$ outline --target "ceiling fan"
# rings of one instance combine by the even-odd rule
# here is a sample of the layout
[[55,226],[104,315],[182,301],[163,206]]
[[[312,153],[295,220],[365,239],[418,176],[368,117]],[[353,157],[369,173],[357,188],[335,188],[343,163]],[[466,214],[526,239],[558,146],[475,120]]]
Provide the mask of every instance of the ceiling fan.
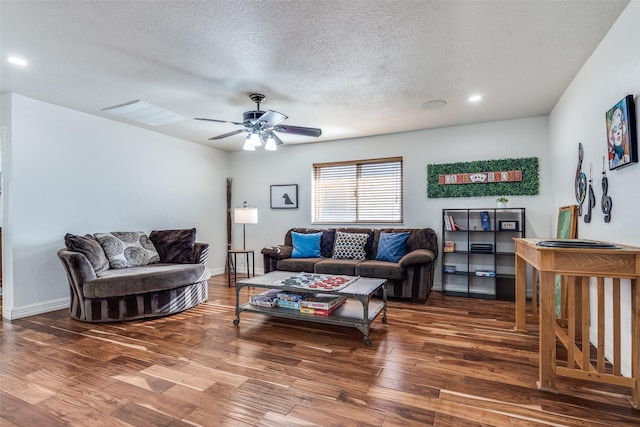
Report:
[[276,135],[276,132],[301,135],[306,136],[319,137],[322,133],[321,129],[279,124],[289,117],[274,110],[260,111],[260,104],[266,99],[264,94],[253,93],[248,96],[252,101],[256,103],[256,110],[243,112],[243,122],[237,122],[204,118],[195,118],[195,120],[199,120],[233,124],[244,126],[244,128],[209,138],[209,140],[217,140],[242,133],[248,133],[247,138],[243,147],[244,150],[252,151],[264,143],[266,150],[272,151],[277,149],[277,146],[283,144],[282,140]]

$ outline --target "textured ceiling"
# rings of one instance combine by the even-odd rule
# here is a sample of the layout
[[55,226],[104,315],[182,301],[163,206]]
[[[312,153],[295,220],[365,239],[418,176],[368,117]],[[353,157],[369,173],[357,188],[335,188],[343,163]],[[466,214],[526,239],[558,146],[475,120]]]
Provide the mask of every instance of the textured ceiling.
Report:
[[[323,128],[320,139],[281,134],[284,145],[340,139],[547,114],[629,1],[620,1],[392,1],[384,0],[268,1],[0,1],[2,64],[0,79],[2,92],[13,92],[92,114],[112,118],[100,110],[138,98],[185,116],[242,121],[242,113],[255,107],[247,95],[258,91],[268,96],[261,109],[274,109],[289,116],[283,124]],[[244,137],[239,134],[216,142],[207,138],[237,129],[237,125],[186,120],[175,124],[142,127],[226,150],[240,150]],[[24,56],[30,64],[23,68],[7,63],[7,55]],[[447,100],[447,106],[434,109],[420,108],[426,101]],[[476,93],[485,96],[480,103],[470,104],[467,97]]]

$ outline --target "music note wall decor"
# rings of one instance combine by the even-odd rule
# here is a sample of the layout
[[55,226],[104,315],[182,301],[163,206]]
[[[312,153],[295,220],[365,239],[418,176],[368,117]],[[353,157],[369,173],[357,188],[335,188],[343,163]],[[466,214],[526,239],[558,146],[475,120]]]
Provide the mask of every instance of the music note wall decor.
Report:
[[586,175],[581,171],[584,154],[583,144],[580,141],[578,149],[579,148],[578,162],[575,179],[575,194],[578,206],[578,216],[582,216],[582,205],[585,199],[587,183]]
[[607,195],[608,189],[608,179],[606,175],[605,161],[605,157],[603,156],[602,181],[602,188],[603,192],[601,200],[601,205],[602,211],[605,215],[604,216],[604,222],[609,223],[611,219],[612,199],[611,197]]
[[590,175],[588,183],[588,199],[587,212],[584,216],[585,223],[590,223],[592,218],[592,209],[596,206],[596,202],[592,184],[593,180],[592,179],[592,164],[590,164]]

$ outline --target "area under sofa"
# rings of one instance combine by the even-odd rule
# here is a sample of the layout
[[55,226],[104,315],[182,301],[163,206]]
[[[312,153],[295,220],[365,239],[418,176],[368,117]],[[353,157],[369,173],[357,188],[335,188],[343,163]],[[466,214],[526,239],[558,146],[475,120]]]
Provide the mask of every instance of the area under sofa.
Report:
[[[262,249],[265,273],[273,271],[309,272],[327,274],[335,274],[388,279],[387,291],[390,297],[406,299],[423,304],[427,299],[433,285],[435,263],[438,255],[438,245],[436,232],[429,228],[416,229],[390,228],[375,229],[371,228],[334,228],[324,229],[302,228],[292,228],[286,232],[283,245],[268,246]],[[364,234],[368,236],[364,248],[365,254],[364,259],[347,259],[334,257],[334,247],[337,232],[353,234]],[[404,233],[409,232],[406,242],[406,254],[396,262],[377,260],[378,250],[381,233]],[[291,257],[294,251],[292,233],[313,234],[322,233],[320,241],[320,256],[308,257]]]
[[[146,246],[152,246],[158,255],[144,261],[138,261],[144,265],[127,266],[106,256],[105,251],[96,237],[89,234],[82,236],[68,234],[64,237],[66,247],[56,252],[66,271],[70,288],[70,317],[87,322],[106,322],[131,320],[170,315],[194,307],[208,299],[208,280],[211,274],[206,266],[209,250],[209,244],[195,242],[195,229],[153,231],[149,236],[141,235]],[[126,235],[135,233],[112,233],[118,235]]]

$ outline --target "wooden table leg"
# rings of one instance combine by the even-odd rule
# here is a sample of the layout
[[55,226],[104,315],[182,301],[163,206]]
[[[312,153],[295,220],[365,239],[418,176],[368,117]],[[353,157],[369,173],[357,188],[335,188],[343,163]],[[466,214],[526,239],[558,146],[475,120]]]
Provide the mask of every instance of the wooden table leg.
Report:
[[526,261],[520,256],[516,255],[516,263],[515,267],[516,271],[515,292],[516,305],[515,310],[516,321],[515,328],[516,331],[526,332],[526,267]]
[[554,272],[540,271],[540,305],[539,328],[539,380],[537,384],[539,390],[557,392],[555,388],[556,339],[556,333],[555,329],[556,321],[555,286],[555,277]]
[[632,398],[631,403],[635,409],[640,409],[640,381],[637,376],[640,375],[640,304],[640,291],[637,290],[637,279],[632,279],[631,282],[632,328],[632,377],[636,379],[635,387],[632,390]]

